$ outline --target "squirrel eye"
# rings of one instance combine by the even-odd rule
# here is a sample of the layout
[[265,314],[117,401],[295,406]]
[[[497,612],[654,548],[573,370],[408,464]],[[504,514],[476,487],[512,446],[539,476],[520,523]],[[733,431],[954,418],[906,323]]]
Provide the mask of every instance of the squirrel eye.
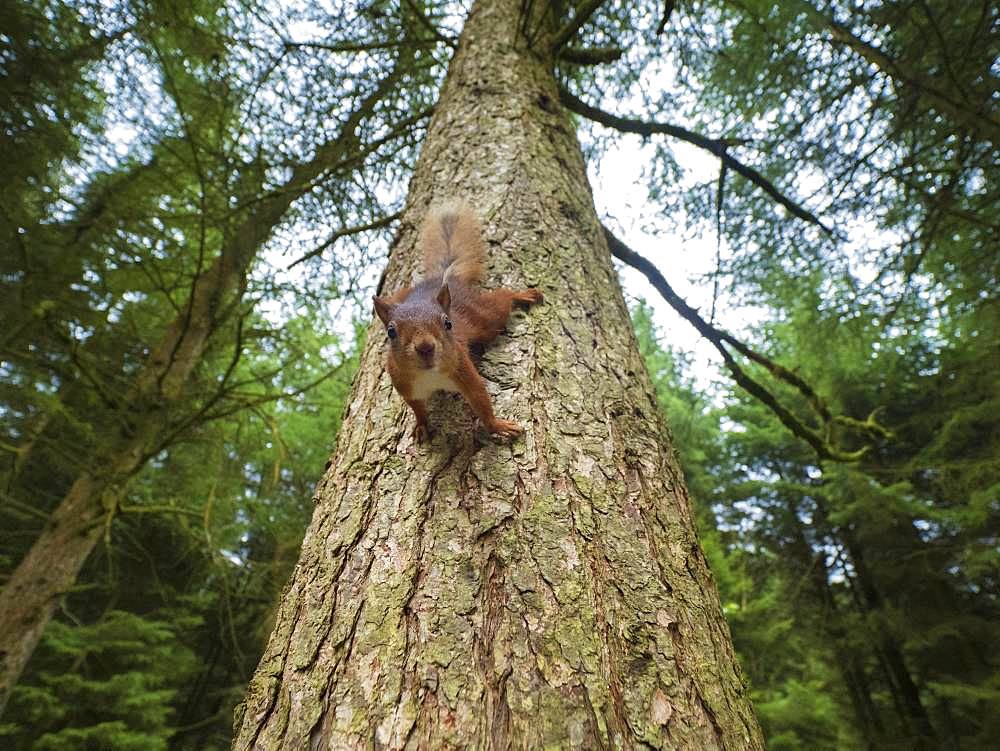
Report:
[[387,328],[387,335],[390,340],[392,340],[396,338],[398,334],[396,327],[391,323]]
[[451,330],[452,328],[452,322],[446,315],[443,320],[444,321],[444,325],[447,330]]

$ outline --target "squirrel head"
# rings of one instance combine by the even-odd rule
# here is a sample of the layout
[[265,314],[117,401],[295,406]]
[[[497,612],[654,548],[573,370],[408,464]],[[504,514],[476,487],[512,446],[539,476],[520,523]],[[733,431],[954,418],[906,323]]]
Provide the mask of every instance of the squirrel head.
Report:
[[434,298],[409,298],[401,303],[393,303],[382,297],[373,297],[374,310],[385,326],[392,356],[400,365],[408,365],[415,369],[432,369],[436,367],[444,354],[453,348],[452,325],[449,315],[451,296],[446,282]]

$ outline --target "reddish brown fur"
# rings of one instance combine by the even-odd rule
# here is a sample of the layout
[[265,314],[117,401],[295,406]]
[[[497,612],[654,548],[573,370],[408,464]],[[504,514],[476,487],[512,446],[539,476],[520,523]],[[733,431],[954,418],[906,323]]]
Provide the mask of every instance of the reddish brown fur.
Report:
[[424,274],[426,279],[443,275],[448,281],[459,280],[468,283],[477,283],[481,281],[485,252],[485,248],[479,223],[471,209],[463,203],[453,201],[431,211],[422,226],[419,240],[424,260]]
[[[374,298],[375,311],[387,329],[395,332],[395,338],[390,337],[386,367],[396,389],[413,410],[416,417],[415,437],[420,441],[428,436],[426,400],[432,391],[443,388],[460,392],[489,432],[512,438],[523,430],[515,423],[495,417],[484,381],[471,361],[469,344],[486,344],[504,330],[514,303],[530,304],[542,301],[542,293],[536,289],[514,290],[505,289],[483,290],[475,283],[482,274],[483,243],[478,221],[467,207],[460,205],[429,214],[421,231],[421,242],[426,269],[435,271],[414,287],[406,287],[387,296]],[[447,319],[453,324],[450,330],[444,325]]]

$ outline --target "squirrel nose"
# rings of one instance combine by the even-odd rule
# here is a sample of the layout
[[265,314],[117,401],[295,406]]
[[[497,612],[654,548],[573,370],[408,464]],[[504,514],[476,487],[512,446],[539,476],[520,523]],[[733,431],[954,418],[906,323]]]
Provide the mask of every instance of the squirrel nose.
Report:
[[423,341],[415,345],[416,352],[421,356],[425,358],[429,358],[434,354],[435,346],[432,341]]

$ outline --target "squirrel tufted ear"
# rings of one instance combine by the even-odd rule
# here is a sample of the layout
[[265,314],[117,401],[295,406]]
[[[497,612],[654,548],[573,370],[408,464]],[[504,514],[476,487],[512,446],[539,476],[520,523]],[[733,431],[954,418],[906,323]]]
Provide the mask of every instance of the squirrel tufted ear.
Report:
[[451,300],[450,290],[448,284],[444,283],[440,289],[436,297],[437,301],[446,314],[449,312]]
[[373,300],[374,308],[376,313],[383,323],[384,325],[388,325],[391,317],[393,307],[383,298],[374,295]]

